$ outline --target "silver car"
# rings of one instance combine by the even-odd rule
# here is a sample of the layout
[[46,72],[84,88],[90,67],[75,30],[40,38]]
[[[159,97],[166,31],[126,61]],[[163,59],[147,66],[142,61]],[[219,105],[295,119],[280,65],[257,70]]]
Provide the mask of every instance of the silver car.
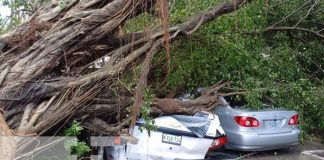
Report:
[[227,136],[228,142],[225,146],[226,149],[238,150],[243,151],[254,151],[269,150],[289,147],[295,145],[299,144],[299,137],[300,131],[298,128],[298,115],[296,111],[291,111],[280,109],[269,110],[253,111],[236,108],[229,105],[222,96],[221,98],[222,101],[227,104],[225,107],[216,107],[215,111],[219,118],[222,126]]

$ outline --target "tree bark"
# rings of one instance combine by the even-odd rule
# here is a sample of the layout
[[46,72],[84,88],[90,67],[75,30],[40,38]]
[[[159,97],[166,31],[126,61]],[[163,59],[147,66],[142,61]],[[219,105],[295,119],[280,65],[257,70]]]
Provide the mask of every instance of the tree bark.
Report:
[[[41,8],[30,19],[29,23],[25,23],[4,35],[0,36],[0,41],[12,45],[0,57],[0,105],[2,109],[14,113],[6,120],[12,122],[11,129],[27,134],[42,134],[59,122],[80,114],[88,120],[93,118],[96,109],[90,107],[95,105],[98,98],[102,106],[98,108],[103,112],[117,113],[121,112],[125,113],[128,107],[132,112],[132,116],[135,120],[143,101],[143,89],[146,83],[149,67],[153,57],[152,53],[157,51],[167,41],[171,42],[182,36],[191,35],[203,25],[225,14],[233,12],[245,4],[246,0],[238,0],[233,3],[226,3],[215,6],[194,16],[187,21],[173,26],[155,29],[149,32],[118,34],[119,28],[124,25],[127,20],[147,11],[155,4],[156,0],[116,0],[112,1],[94,0],[67,0],[64,8],[58,8],[58,4],[54,3]],[[154,100],[153,105],[157,112],[175,113],[175,112],[192,114],[200,110],[209,110],[218,103],[217,98],[220,94],[213,94],[222,87],[215,86],[210,89],[210,93],[188,102],[181,102],[177,100],[158,98]],[[135,92],[135,101],[131,100],[134,96],[132,92],[120,96],[129,97],[128,102],[134,102],[133,107],[128,103],[115,102],[111,104],[106,103],[98,97],[113,90],[115,82],[118,82],[118,78],[129,72],[141,64],[144,68]],[[95,61],[106,56],[111,57],[100,69],[88,68],[93,65]],[[10,39],[16,36],[24,38],[17,42]],[[101,119],[117,118],[111,116],[107,118],[101,113]],[[40,35],[28,37],[29,35],[44,32]],[[144,56],[149,58],[143,64]],[[19,46],[26,40],[28,44]],[[95,122],[99,124],[97,119],[87,122]],[[27,29],[24,33],[18,30]],[[116,90],[116,94],[123,94],[127,92],[120,93]],[[116,99],[119,97],[115,95],[111,97]],[[33,102],[33,106],[26,107]],[[36,25],[33,30],[31,25]],[[165,34],[171,35],[165,38]],[[122,106],[123,110],[117,110]],[[157,49],[152,51],[152,47]]]

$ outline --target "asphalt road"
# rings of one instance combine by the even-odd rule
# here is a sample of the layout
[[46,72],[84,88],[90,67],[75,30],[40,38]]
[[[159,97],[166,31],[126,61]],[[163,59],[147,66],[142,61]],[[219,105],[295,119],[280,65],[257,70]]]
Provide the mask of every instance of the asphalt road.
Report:
[[301,159],[300,156],[301,152],[308,150],[324,150],[324,145],[319,144],[310,142],[305,142],[305,143],[294,147],[282,149],[268,151],[256,152],[241,152],[229,150],[223,150],[215,152],[210,153],[208,157],[206,158],[209,160],[226,160],[230,159],[245,160],[296,160]]

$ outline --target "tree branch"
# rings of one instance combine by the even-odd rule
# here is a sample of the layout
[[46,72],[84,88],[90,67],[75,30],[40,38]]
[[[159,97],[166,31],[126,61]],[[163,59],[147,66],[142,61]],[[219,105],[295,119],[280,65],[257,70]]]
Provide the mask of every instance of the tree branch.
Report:
[[158,40],[152,47],[147,54],[145,59],[142,65],[142,69],[140,78],[138,80],[137,87],[136,85],[135,99],[132,110],[131,117],[131,123],[130,128],[132,128],[134,127],[138,116],[139,116],[141,107],[143,103],[144,91],[144,90],[147,85],[147,77],[150,70],[151,60],[152,62],[153,57],[156,52],[158,47],[162,42],[162,40]]
[[277,25],[287,19],[300,10],[308,4],[311,0],[309,0],[307,1],[297,9],[286,16],[279,21],[273,24],[272,27],[276,26]]
[[[268,32],[283,31],[300,31],[309,33],[314,35],[322,39],[324,39],[324,35],[320,34],[320,33],[306,28],[294,27],[279,26],[277,27],[269,27],[262,30],[260,32]],[[252,32],[254,33],[254,34],[259,32]]]
[[295,27],[297,27],[300,22],[302,22],[306,17],[307,19],[307,15],[308,17],[310,13],[314,8],[320,1],[321,0],[316,0],[312,6],[310,7],[305,16],[298,21],[294,26]]

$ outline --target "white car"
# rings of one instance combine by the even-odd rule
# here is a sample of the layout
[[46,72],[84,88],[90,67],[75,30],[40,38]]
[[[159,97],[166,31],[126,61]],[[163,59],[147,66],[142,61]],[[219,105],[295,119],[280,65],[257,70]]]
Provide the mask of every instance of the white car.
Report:
[[[138,144],[129,143],[125,146],[125,155],[117,154],[112,150],[110,148],[110,153],[106,153],[109,159],[120,159],[121,157],[125,159],[150,159],[154,160],[161,159],[159,160],[176,159],[203,159],[208,151],[209,150],[221,147],[226,143],[226,137],[217,115],[206,112],[199,112],[194,116],[174,115],[166,116],[162,116],[155,119],[155,124],[158,130],[150,131],[150,136],[146,130],[141,132],[140,128],[145,123],[143,119],[140,119],[137,123],[132,135],[138,139]],[[119,157],[114,157],[114,155],[119,155]]]

